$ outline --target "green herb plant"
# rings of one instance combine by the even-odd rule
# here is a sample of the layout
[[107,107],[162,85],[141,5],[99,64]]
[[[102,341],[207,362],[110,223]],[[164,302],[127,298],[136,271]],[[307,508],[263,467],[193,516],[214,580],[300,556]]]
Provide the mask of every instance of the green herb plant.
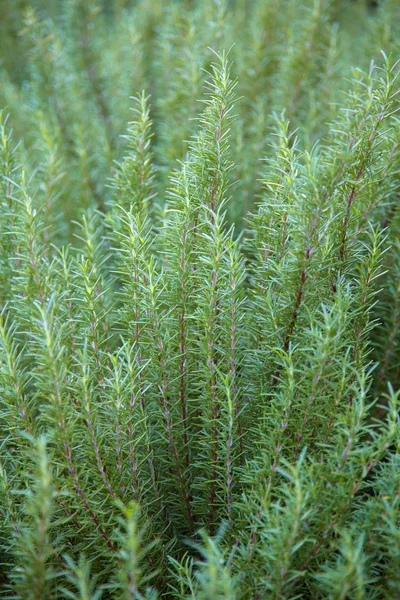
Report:
[[[52,16],[39,6],[11,16],[22,28],[17,51],[30,60],[20,78],[5,61],[0,97],[7,108],[0,113],[0,573],[1,596],[16,599],[144,599],[169,598],[201,600],[324,599],[394,599],[400,595],[400,463],[399,406],[400,351],[399,136],[398,4],[388,0],[375,9],[324,0],[300,3],[283,0],[244,2],[115,2],[103,7],[95,1],[65,0]],[[353,26],[342,25],[347,10],[366,19],[359,45],[376,57],[355,70],[345,63]]]

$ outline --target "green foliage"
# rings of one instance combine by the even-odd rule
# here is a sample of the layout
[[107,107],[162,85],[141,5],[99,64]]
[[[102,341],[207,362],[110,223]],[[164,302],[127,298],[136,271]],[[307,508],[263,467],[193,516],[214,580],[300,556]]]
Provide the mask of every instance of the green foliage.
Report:
[[[0,581],[2,597],[41,600],[51,598],[149,600],[172,598],[199,600],[396,598],[400,592],[400,477],[399,392],[400,369],[399,120],[399,4],[386,0],[374,8],[363,2],[268,0],[159,2],[61,0],[57,3],[8,3],[1,52],[0,173]],[[9,40],[19,35],[12,53]]]

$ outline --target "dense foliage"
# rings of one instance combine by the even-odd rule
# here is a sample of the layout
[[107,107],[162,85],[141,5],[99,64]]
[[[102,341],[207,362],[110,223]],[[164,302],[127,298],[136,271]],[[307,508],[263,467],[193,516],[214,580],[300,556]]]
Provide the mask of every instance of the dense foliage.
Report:
[[324,599],[394,599],[400,597],[400,438],[399,434],[400,350],[399,80],[400,4],[395,0],[377,3],[318,0],[261,0],[137,1],[62,0],[55,2],[6,1],[1,40],[0,131],[0,580],[2,597],[29,599],[174,598],[199,600]]

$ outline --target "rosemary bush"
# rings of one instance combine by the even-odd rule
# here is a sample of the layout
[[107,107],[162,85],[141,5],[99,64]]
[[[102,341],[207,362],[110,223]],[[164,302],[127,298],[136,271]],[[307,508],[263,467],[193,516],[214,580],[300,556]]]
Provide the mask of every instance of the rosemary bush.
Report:
[[95,0],[63,0],[59,2],[8,2],[3,24],[0,132],[1,207],[0,224],[0,560],[2,597],[24,599],[144,599],[171,598],[204,600],[319,599],[394,599],[400,597],[400,443],[398,414],[400,367],[399,123],[398,119],[400,4],[388,0],[373,8],[364,2],[268,0],[153,1],[100,3]]

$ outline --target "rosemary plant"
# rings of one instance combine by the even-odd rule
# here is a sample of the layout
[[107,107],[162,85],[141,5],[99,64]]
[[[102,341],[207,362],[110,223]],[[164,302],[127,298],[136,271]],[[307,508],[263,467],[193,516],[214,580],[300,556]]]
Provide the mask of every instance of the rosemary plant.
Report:
[[[399,419],[400,369],[399,121],[398,2],[388,0],[373,8],[367,3],[277,0],[187,2],[66,0],[56,3],[10,3],[4,26],[12,39],[19,32],[11,60],[1,41],[2,67],[0,130],[0,583],[2,597],[17,599],[248,600],[277,599],[395,599],[400,595],[400,451]],[[356,33],[360,44],[351,52],[350,40]]]

